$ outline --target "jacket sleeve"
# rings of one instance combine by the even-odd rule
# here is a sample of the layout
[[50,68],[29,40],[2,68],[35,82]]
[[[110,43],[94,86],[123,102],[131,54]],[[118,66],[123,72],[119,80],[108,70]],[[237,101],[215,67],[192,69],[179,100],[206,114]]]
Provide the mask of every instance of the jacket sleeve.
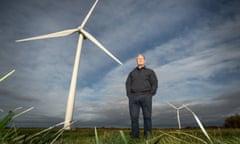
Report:
[[154,71],[152,71],[152,73],[150,77],[151,81],[152,88],[151,91],[152,96],[156,94],[158,86],[158,80],[156,75]]
[[131,94],[131,72],[128,76],[125,84],[126,88],[126,92],[127,96],[130,96]]

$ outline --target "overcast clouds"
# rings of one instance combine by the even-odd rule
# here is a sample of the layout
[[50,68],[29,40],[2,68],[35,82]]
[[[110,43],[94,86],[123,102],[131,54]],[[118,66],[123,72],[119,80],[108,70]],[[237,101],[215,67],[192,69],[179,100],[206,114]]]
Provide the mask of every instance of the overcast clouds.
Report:
[[[177,0],[173,1],[145,0],[105,0],[98,3],[85,27],[87,31],[97,38],[109,50],[122,61],[123,65],[119,65],[88,40],[84,41],[82,51],[74,113],[74,119],[76,127],[92,127],[96,126],[113,127],[129,127],[128,100],[125,93],[125,81],[128,74],[135,66],[135,56],[139,53],[143,53],[146,58],[146,66],[155,70],[159,81],[159,87],[157,95],[153,99],[153,127],[177,127],[176,112],[166,103],[169,102],[178,105],[187,104],[199,117],[205,125],[222,125],[225,117],[238,113],[240,109],[239,97],[240,73],[240,2],[236,0],[211,0]],[[0,6],[0,76],[16,68],[14,75],[0,83],[0,106],[5,112],[0,112],[0,117],[4,116],[8,111],[18,107],[28,108],[32,106],[36,108],[13,122],[19,126],[49,126],[64,121],[66,103],[77,43],[77,35],[59,38],[16,43],[15,40],[54,32],[66,29],[75,28],[80,24],[95,0],[74,0],[70,1],[62,0],[43,0],[39,1],[23,0],[3,0]],[[183,110],[181,114],[183,126],[196,125],[195,121],[189,113]]]

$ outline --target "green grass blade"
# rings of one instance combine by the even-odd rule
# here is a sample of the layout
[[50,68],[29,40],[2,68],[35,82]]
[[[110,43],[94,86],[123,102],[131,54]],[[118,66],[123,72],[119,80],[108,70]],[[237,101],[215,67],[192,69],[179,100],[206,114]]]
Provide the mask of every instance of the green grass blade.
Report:
[[9,111],[8,115],[3,118],[0,122],[0,132],[4,130],[7,125],[12,119],[15,114],[11,111]]
[[123,138],[124,144],[127,144],[127,140],[125,135],[123,131],[121,130],[120,129],[120,133],[122,140]]
[[156,144],[160,141],[163,136],[163,134],[162,134],[158,136],[153,138],[150,140],[148,140],[148,143],[151,144]]
[[25,135],[19,135],[21,136],[17,136],[11,140],[14,142],[19,143],[21,143],[23,140],[24,142],[24,139]]
[[15,72],[15,69],[13,70],[1,78],[0,77],[0,82],[1,82],[7,78]]
[[211,139],[203,126],[200,120],[194,112],[189,108],[185,105],[183,106],[190,112],[191,112],[199,126],[206,137],[207,137],[211,144],[213,144],[212,140]]
[[182,135],[185,135],[192,138],[197,140],[205,144],[209,144],[207,142],[200,138],[196,136],[183,132],[175,132]]
[[14,119],[20,116],[33,109],[35,108],[33,107],[30,108],[22,112],[15,115],[14,115],[12,119]]
[[51,142],[50,144],[54,144],[61,135],[62,137],[63,131],[64,133],[64,128],[61,129],[56,133],[54,137],[55,137]]
[[171,133],[166,133],[162,131],[160,131],[161,133],[167,136],[167,138],[171,138],[172,140],[176,140],[182,143],[184,143],[188,144],[189,142],[186,141],[170,134],[173,134],[170,132]]
[[1,136],[1,139],[5,141],[9,140],[10,139],[15,136],[16,132],[13,130],[7,130],[9,131],[3,133],[5,134]]
[[95,136],[96,144],[99,144],[99,139],[96,127],[95,128]]
[[44,133],[48,132],[55,127],[56,127],[60,125],[64,124],[64,122],[60,122],[62,123],[59,123],[50,127],[39,132],[34,134],[27,137],[26,140],[28,141],[34,138],[35,137],[37,137]]

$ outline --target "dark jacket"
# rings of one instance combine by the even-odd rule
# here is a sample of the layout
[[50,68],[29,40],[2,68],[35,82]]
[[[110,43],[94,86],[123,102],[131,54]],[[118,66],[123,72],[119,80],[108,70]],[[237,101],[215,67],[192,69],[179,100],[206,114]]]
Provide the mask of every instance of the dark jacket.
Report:
[[144,67],[140,69],[137,66],[135,69],[130,72],[127,78],[126,83],[126,88],[127,96],[133,96],[144,95],[148,95],[152,96],[156,93],[158,85],[158,81],[156,76],[153,70],[152,70],[148,68]]

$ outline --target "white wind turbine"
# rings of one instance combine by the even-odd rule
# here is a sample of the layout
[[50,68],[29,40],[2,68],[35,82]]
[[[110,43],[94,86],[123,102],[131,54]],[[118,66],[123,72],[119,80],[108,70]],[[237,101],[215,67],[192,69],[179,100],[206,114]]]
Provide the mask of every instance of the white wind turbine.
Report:
[[171,107],[177,110],[177,114],[178,126],[180,130],[181,128],[181,123],[180,118],[180,114],[179,110],[184,108],[185,106],[184,105],[179,107],[177,107],[174,105],[170,103],[168,103]]
[[64,129],[68,130],[71,129],[72,119],[73,112],[74,102],[75,97],[77,80],[79,65],[80,59],[80,55],[83,41],[85,38],[88,39],[98,46],[101,49],[118,63],[121,64],[122,64],[119,59],[118,59],[102,45],[99,41],[94,38],[91,34],[84,30],[84,27],[90,16],[96,5],[98,1],[98,0],[95,1],[95,2],[79,27],[62,31],[44,35],[33,37],[19,40],[15,41],[18,42],[34,40],[42,39],[60,37],[67,36],[76,33],[80,34],[79,35],[78,44],[76,52],[75,61],[72,76],[69,92],[68,99],[67,103],[65,116]]
[[188,107],[186,106],[188,105],[183,104],[183,105],[177,108],[177,107],[170,103],[168,103],[170,106],[177,110],[177,114],[178,120],[179,129],[181,129],[181,125],[180,118],[179,110],[184,108],[190,112],[191,112],[191,113],[195,119],[199,126],[202,131],[206,137],[207,137],[211,144],[213,144],[213,143],[207,132],[204,127],[200,120],[194,112]]

